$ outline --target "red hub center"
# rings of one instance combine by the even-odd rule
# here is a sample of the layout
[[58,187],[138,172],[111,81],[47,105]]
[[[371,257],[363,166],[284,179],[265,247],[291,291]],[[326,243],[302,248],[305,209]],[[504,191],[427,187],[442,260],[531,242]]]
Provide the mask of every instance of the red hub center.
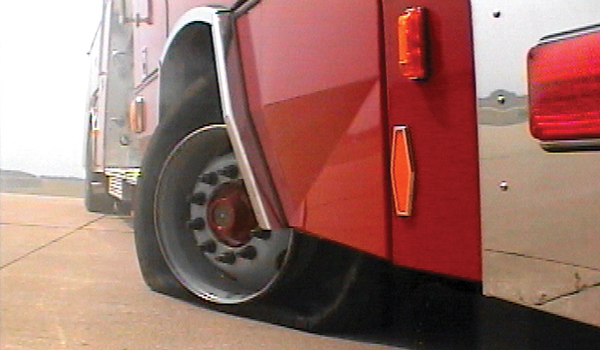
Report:
[[258,226],[248,197],[245,189],[241,181],[224,184],[218,189],[208,203],[207,214],[208,225],[215,234],[218,240],[227,245],[233,247],[238,247],[247,243],[251,238],[251,231]]

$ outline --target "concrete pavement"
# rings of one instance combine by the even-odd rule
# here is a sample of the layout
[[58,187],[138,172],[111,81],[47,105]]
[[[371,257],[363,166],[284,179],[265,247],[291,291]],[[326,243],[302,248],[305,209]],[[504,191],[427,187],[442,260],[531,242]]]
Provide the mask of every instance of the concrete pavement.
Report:
[[1,309],[0,344],[2,350],[33,349],[95,349],[128,350],[167,349],[172,350],[195,349],[279,349],[325,349],[330,350],[389,349],[389,347],[310,334],[215,312],[149,291],[143,282],[137,266],[132,230],[126,218],[86,213],[81,199],[76,198],[10,194],[0,194],[0,305]]
[[[478,297],[471,292],[449,289],[438,283],[424,284],[410,294],[397,295],[408,308],[393,311],[400,317],[391,327],[366,334],[345,334],[346,339],[316,335],[216,312],[150,291],[143,282],[137,264],[130,218],[92,214],[85,211],[82,199],[76,198],[2,193],[0,199],[0,350],[52,350],[57,349],[140,350],[163,349],[168,350],[203,349],[286,350],[374,350],[397,349],[429,350],[452,349],[477,350],[502,350],[515,349],[532,350],[597,349],[600,339],[598,329],[502,301]],[[345,340],[352,337],[358,341]]]

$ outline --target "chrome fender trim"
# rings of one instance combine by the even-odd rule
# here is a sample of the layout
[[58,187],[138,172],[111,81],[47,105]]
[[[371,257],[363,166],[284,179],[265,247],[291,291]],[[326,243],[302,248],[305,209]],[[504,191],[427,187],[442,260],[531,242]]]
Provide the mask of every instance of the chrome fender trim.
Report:
[[248,111],[244,84],[235,32],[235,13],[225,8],[213,7],[198,7],[188,11],[177,21],[171,30],[162,54],[161,63],[163,62],[177,34],[186,26],[193,23],[202,23],[210,25],[214,48],[218,82],[223,115],[229,137],[245,183],[258,222],[261,228],[267,230],[276,230],[287,226],[279,199],[269,173],[268,166],[263,154],[258,137]]

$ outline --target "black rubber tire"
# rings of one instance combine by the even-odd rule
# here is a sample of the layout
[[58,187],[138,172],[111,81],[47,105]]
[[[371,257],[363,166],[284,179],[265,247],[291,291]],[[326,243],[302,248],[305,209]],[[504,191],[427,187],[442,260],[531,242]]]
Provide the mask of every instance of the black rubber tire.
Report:
[[[199,299],[210,307],[227,312],[251,317],[295,328],[312,331],[339,331],[355,328],[373,327],[382,324],[383,296],[386,285],[384,277],[385,264],[372,258],[346,248],[312,237],[296,234],[285,264],[276,280],[263,290],[253,296],[236,303],[221,303],[205,298]],[[198,300],[198,296],[185,287],[180,275],[170,267],[157,233],[157,224],[155,215],[157,190],[164,164],[175,146],[198,127],[190,121],[164,123],[157,129],[148,149],[142,167],[142,173],[136,193],[134,212],[135,241],[140,267],[145,281],[152,290],[185,299]],[[182,176],[182,182],[189,176]],[[192,174],[194,178],[200,174]]]
[[169,119],[158,126],[148,146],[141,168],[141,173],[135,193],[133,204],[134,220],[134,234],[137,256],[143,278],[146,284],[154,291],[181,298],[194,299],[193,295],[177,280],[164,258],[156,235],[154,213],[154,200],[157,183],[164,163],[174,146],[188,134],[200,126],[192,120],[186,119],[179,122],[174,119]]
[[341,332],[379,328],[387,322],[385,298],[388,288],[388,266],[385,262],[336,244],[306,235],[298,235],[294,253],[287,268],[291,272],[281,280],[281,289],[261,305],[262,309],[248,315],[271,322],[303,330],[328,333]]

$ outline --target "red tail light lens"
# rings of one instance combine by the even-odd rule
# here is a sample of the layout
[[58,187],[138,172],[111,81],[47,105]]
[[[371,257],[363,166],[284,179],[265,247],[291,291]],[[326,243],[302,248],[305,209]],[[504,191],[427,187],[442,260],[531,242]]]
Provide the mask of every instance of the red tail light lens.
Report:
[[600,32],[594,32],[541,44],[531,50],[528,59],[530,119],[530,132],[536,138],[543,141],[578,140],[600,138]]

